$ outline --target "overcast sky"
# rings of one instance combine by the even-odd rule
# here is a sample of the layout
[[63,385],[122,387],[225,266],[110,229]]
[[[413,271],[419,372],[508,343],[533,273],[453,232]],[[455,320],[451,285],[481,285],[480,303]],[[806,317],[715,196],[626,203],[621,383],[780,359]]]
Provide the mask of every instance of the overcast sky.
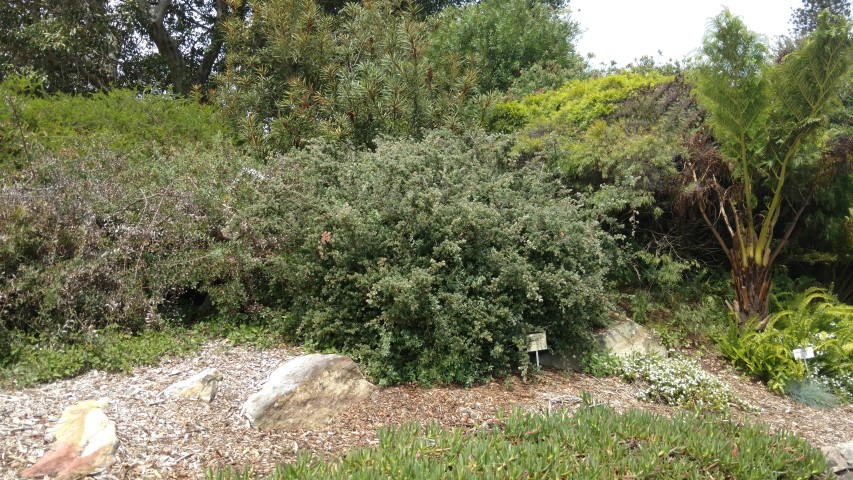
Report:
[[[574,0],[570,0],[569,5],[574,19],[579,22],[584,33],[578,43],[580,53],[594,53],[595,57],[590,63],[596,67],[601,63],[609,64],[610,60],[615,60],[620,67],[643,55],[651,55],[657,60],[680,59],[686,55],[692,55],[699,47],[709,19],[727,7],[736,15],[740,16],[751,30],[765,35],[771,40],[776,36],[789,33],[792,9],[802,5],[802,0]],[[663,57],[658,56],[658,50],[662,51]]]

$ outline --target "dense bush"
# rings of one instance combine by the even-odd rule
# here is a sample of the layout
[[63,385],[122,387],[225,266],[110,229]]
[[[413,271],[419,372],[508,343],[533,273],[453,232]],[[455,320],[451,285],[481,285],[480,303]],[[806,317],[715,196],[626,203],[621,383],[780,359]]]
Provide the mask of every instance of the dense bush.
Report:
[[[789,299],[782,310],[774,313],[765,330],[761,331],[746,327],[739,331],[737,325],[732,324],[727,332],[718,339],[721,352],[742,370],[767,382],[769,388],[778,393],[785,392],[789,384],[814,375],[816,380],[848,401],[853,399],[853,335],[853,307],[837,303],[836,299],[823,290],[812,288]],[[802,361],[793,358],[792,349],[814,347],[815,358],[808,360],[809,372]]]
[[[259,276],[249,271],[251,244],[238,240],[240,226],[235,224],[235,215],[248,200],[247,187],[253,180],[250,160],[241,157],[225,143],[199,151],[191,146],[183,151],[160,150],[145,160],[123,153],[106,150],[81,156],[40,151],[25,168],[5,178],[0,190],[0,316],[3,328],[62,341],[80,339],[79,334],[116,324],[124,331],[135,331],[145,327],[159,327],[166,317],[192,317],[199,312],[234,312],[252,301],[246,287]],[[82,150],[91,150],[88,139],[82,139]],[[73,149],[76,143],[66,142],[63,148]]]
[[482,91],[506,90],[523,71],[538,64],[543,66],[549,63],[560,69],[566,69],[575,78],[581,75],[586,67],[585,60],[577,53],[573,43],[580,34],[579,25],[568,18],[568,12],[561,12],[546,2],[522,0],[485,0],[460,7],[445,9],[437,18],[438,24],[430,54],[433,58],[455,54],[471,57],[480,74],[479,84]]
[[590,326],[597,323],[606,305],[605,286],[615,240],[600,229],[598,212],[584,205],[584,198],[565,189],[545,168],[531,164],[518,169],[503,138],[478,136],[459,138],[447,133],[434,133],[421,142],[381,142],[375,153],[355,151],[324,143],[271,161],[277,173],[258,200],[250,223],[275,242],[280,256],[271,268],[290,298],[297,337],[315,348],[347,352],[360,359],[370,375],[384,383],[419,382],[453,382],[467,384],[526,364],[525,334],[546,330],[553,348],[583,345]]
[[[290,479],[313,478],[336,479],[411,478],[426,479],[453,478],[561,478],[584,479],[620,478],[730,478],[764,480],[770,478],[825,479],[826,460],[822,453],[803,440],[790,434],[770,434],[766,428],[686,415],[668,419],[634,409],[619,416],[608,406],[590,406],[586,403],[571,416],[565,410],[551,416],[518,412],[492,420],[486,427],[466,433],[458,429],[444,430],[435,425],[423,427],[413,424],[380,432],[379,446],[358,448],[339,460],[317,459],[301,453],[293,463],[279,466],[270,479]],[[226,468],[207,472],[210,479],[256,479],[250,468],[243,471]]]
[[480,119],[476,102],[476,72],[454,55],[427,56],[432,40],[429,24],[404,7],[401,0],[349,3],[334,17],[324,14],[314,0],[270,0],[258,3],[250,20],[229,22],[225,36],[229,45],[225,71],[218,79],[221,86],[216,99],[244,142],[262,155],[301,146],[316,136],[348,140],[360,146],[372,146],[377,134],[420,138],[425,130],[440,126],[460,130]]

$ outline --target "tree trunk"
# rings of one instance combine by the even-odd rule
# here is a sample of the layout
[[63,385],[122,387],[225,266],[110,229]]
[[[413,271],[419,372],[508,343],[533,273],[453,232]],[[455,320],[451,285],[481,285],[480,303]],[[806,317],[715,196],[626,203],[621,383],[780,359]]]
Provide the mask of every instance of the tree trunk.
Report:
[[175,39],[170,35],[164,23],[165,15],[172,2],[171,0],[159,0],[155,6],[149,6],[148,0],[137,0],[139,8],[146,14],[145,28],[150,38],[156,46],[160,55],[165,59],[169,66],[171,82],[175,92],[184,95],[189,93],[190,81],[188,77],[187,66],[184,58]]
[[738,316],[739,325],[742,329],[752,321],[756,321],[755,328],[760,331],[765,328],[769,317],[769,304],[771,288],[771,265],[757,265],[752,258],[745,261],[736,257],[732,265],[732,274],[735,290],[735,301],[732,309]]

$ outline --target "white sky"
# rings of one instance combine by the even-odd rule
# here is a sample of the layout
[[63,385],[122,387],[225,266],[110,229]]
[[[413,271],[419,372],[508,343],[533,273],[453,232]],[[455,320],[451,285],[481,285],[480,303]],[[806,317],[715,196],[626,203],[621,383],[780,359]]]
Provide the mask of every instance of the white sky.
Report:
[[[578,43],[578,49],[582,54],[595,53],[595,58],[589,63],[596,68],[601,63],[609,64],[612,59],[622,66],[644,55],[649,55],[661,62],[695,54],[699,48],[709,19],[727,7],[736,15],[741,17],[749,29],[765,35],[772,41],[774,37],[789,33],[791,14],[794,8],[802,6],[802,0],[569,0],[569,6],[572,18],[579,23],[584,32]],[[663,52],[662,58],[658,54],[658,50]]]

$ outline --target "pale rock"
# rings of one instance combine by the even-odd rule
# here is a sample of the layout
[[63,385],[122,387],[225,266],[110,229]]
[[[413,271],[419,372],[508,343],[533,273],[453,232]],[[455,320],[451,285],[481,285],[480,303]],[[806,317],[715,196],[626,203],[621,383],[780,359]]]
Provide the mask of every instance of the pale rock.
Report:
[[[649,330],[626,317],[619,317],[612,313],[611,317],[613,321],[601,330],[594,332],[594,337],[599,347],[617,357],[626,357],[633,354],[643,354],[656,353],[664,356],[666,350],[655,336]],[[562,355],[549,352],[539,352],[539,360],[542,365],[568,370],[581,370],[579,359],[566,357]]]
[[600,346],[615,356],[624,357],[636,353],[640,354],[657,353],[662,355],[667,352],[659,341],[649,330],[626,317],[618,318],[601,331],[594,334]]
[[318,428],[325,424],[337,413],[356,403],[368,398],[377,388],[364,379],[356,364],[349,358],[341,355],[312,354],[297,357],[285,363],[275,370],[264,383],[261,390],[251,395],[243,406],[241,412],[255,428],[292,430]]
[[820,448],[827,460],[829,470],[835,473],[841,472],[847,470],[847,462],[842,455],[839,449],[834,446],[824,446]]
[[846,461],[849,468],[853,469],[853,440],[848,442],[837,445],[838,450],[842,456]]
[[216,369],[208,369],[191,377],[173,384],[165,389],[162,394],[168,397],[189,399],[194,400],[200,400],[210,403],[217,394],[218,384],[222,377],[220,372]]
[[51,449],[31,467],[21,472],[22,477],[27,478],[49,476],[59,479],[75,479],[82,478],[103,469],[112,462],[119,443],[114,422],[110,420],[102,410],[108,403],[107,399],[82,401],[65,409],[55,429],[55,442]]

